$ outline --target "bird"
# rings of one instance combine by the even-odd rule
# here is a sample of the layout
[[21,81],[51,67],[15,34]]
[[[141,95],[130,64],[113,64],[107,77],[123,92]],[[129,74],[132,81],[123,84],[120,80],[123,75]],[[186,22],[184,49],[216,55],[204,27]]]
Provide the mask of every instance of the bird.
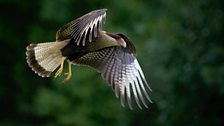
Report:
[[92,11],[66,24],[59,29],[56,33],[56,40],[51,42],[33,43],[29,44],[26,48],[26,57],[28,65],[35,73],[42,77],[50,77],[54,75],[54,78],[60,77],[63,71],[64,63],[66,60],[68,64],[68,72],[64,73],[66,76],[65,80],[69,80],[72,75],[71,65],[80,65],[87,66],[94,69],[101,74],[102,77],[112,88],[115,93],[115,97],[120,98],[121,105],[124,107],[126,103],[130,109],[133,110],[133,99],[135,99],[135,103],[140,109],[144,108],[148,108],[148,104],[153,102],[152,101],[149,96],[149,92],[152,91],[149,85],[146,80],[143,72],[136,57],[136,48],[126,35],[122,33],[111,33],[103,30],[103,25],[105,24],[106,18],[107,8]]

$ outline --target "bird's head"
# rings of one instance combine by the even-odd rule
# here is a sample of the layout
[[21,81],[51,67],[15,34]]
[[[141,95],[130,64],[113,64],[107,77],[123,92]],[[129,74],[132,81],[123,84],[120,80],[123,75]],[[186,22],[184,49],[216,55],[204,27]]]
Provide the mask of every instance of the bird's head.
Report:
[[125,40],[120,36],[116,34],[106,33],[106,34],[114,39],[115,39],[115,45],[124,47],[125,49],[127,45],[126,44]]
[[123,38],[119,37],[121,38],[115,39],[118,45],[120,45],[125,48],[127,46],[126,43]]

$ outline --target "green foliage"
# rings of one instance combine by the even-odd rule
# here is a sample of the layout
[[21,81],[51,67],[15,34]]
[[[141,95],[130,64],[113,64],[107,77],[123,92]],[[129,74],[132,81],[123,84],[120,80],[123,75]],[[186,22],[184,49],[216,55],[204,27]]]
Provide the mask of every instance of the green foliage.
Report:
[[[151,125],[171,126],[176,125],[205,125],[220,126],[224,124],[223,120],[224,114],[224,63],[224,48],[223,43],[224,23],[223,1],[219,1],[200,0],[196,1],[160,0],[132,0],[128,1],[112,0],[97,1],[89,0],[78,1],[70,0],[37,0],[35,1],[23,0],[23,2],[17,0],[11,1],[1,0],[0,5],[1,9],[0,14],[0,54],[1,58],[0,73],[1,77],[0,92],[1,113],[0,114],[0,125],[9,126],[17,125],[28,126],[38,125],[49,126],[61,125],[70,126],[98,126],[102,125],[111,126],[117,126],[136,125],[140,126]],[[55,41],[56,30],[69,21],[82,15],[92,10],[100,8],[108,8],[107,19],[105,30],[115,32],[123,32],[128,35],[136,46],[139,60],[148,81],[153,91],[151,95],[154,103],[150,105],[149,109],[131,111],[127,107],[123,108],[115,97],[113,92],[101,78],[100,74],[89,68],[73,66],[73,76],[70,81],[63,83],[63,78],[57,79],[42,78],[33,73],[27,65],[25,57],[25,47],[31,42]]]

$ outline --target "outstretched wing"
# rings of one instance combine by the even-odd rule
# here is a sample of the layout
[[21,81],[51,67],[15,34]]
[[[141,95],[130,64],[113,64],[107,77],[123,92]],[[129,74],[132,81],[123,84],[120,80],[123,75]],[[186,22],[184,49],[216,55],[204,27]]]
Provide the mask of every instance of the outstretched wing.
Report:
[[89,13],[75,20],[74,20],[60,28],[57,33],[56,35],[56,39],[59,41],[67,39],[74,39],[74,41],[79,47],[80,43],[83,47],[84,46],[86,45],[86,42],[92,42],[94,38],[96,38],[98,35],[98,31],[101,30],[102,30],[102,26],[105,22],[106,17],[106,13],[107,9],[99,9],[101,10],[96,10]]
[[134,53],[130,53],[130,52],[127,47],[127,49],[122,47],[112,47],[108,48],[105,48],[105,49],[94,52],[89,53],[80,58],[75,62],[81,64],[82,64],[90,66],[94,68],[101,73],[102,77],[110,84],[115,92],[116,96],[120,98],[122,106],[124,106],[125,100],[126,98],[130,109],[133,109],[131,100],[132,94],[133,94],[138,106],[142,109],[142,107],[140,101],[141,101],[146,108],[147,106],[148,108],[146,98],[150,103],[151,101],[149,97],[148,92],[148,91],[152,91],[151,90],[146,80],[139,64],[136,58]]

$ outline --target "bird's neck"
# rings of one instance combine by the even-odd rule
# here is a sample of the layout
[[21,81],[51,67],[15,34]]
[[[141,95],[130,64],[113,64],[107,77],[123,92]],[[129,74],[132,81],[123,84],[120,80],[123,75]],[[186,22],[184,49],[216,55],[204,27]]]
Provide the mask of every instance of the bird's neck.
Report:
[[104,33],[106,32],[101,32],[97,38],[96,37],[95,41],[89,44],[88,49],[91,51],[99,50],[105,48],[114,46],[118,46],[118,45],[115,39],[111,37],[106,34]]

